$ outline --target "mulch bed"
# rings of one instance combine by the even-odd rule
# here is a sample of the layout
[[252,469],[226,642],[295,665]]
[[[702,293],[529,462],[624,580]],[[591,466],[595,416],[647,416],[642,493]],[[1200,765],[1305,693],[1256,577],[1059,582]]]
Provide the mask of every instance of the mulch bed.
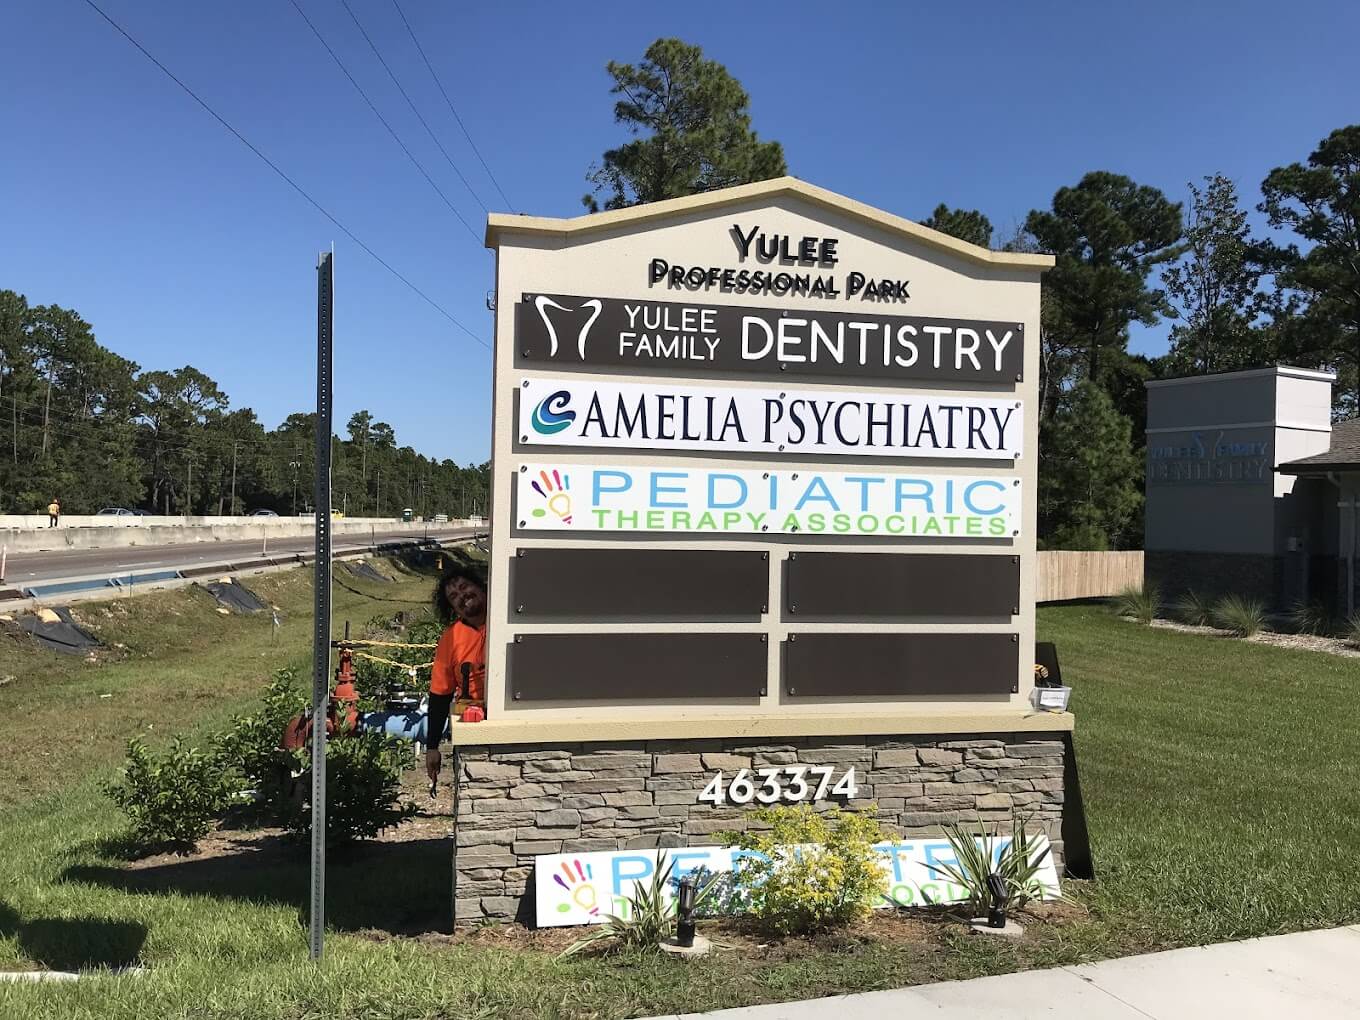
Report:
[[[762,931],[748,918],[725,918],[702,922],[701,930],[721,952],[732,951],[767,962],[795,959],[811,954],[852,952],[875,944],[918,945],[924,950],[939,947],[942,935],[950,932],[963,935],[965,918],[958,908],[941,907],[875,911],[868,921],[844,930],[803,937],[778,937]],[[127,862],[125,868],[133,873],[171,866],[211,861],[232,874],[277,866],[296,866],[306,860],[307,848],[288,838],[284,830],[276,828],[218,829],[201,840],[193,854],[159,853]],[[557,955],[588,933],[586,927],[532,928],[516,923],[458,926],[454,931],[362,928],[351,933],[375,943],[401,939],[441,948],[465,946],[493,947]],[[449,838],[452,825],[447,789],[441,785],[437,801],[430,801],[423,769],[408,769],[403,778],[402,799],[414,804],[420,812],[398,826],[385,830],[376,840],[330,851],[332,863],[366,859],[381,867],[384,846]],[[1069,900],[1033,904],[1015,916],[1021,923],[1036,930],[1072,924],[1089,916],[1085,907]],[[591,955],[610,952],[607,941],[585,950]],[[1021,942],[1033,940],[1035,932],[1027,932]]]

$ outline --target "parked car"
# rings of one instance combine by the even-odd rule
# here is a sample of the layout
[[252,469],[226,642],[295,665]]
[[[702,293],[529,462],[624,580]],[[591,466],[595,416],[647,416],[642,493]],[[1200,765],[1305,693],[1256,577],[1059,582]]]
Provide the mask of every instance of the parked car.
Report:
[[108,516],[127,517],[138,516],[135,512],[127,508],[113,507],[108,507],[102,509],[97,512],[96,516]]
[[278,517],[277,512],[269,509],[256,509],[258,510],[251,511],[248,516],[257,517]]

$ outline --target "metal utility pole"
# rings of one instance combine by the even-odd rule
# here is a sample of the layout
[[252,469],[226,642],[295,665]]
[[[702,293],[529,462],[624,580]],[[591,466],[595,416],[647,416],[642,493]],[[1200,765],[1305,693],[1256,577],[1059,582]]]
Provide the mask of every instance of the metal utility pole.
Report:
[[237,514],[236,498],[237,451],[238,441],[233,441],[233,453],[232,470],[230,512],[233,517]]
[[326,726],[329,692],[331,629],[331,559],[332,555],[331,502],[332,365],[334,276],[332,253],[322,253],[318,265],[316,456],[315,483],[314,667],[312,695],[310,957],[319,961],[323,951],[325,916],[326,784]]

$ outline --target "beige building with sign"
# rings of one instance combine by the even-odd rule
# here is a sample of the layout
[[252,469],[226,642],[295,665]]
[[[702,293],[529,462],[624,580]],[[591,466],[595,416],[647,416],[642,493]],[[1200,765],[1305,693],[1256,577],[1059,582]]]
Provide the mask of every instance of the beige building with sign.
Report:
[[[454,725],[461,788],[456,895],[459,916],[510,916],[525,911],[524,868],[536,855],[693,844],[742,820],[742,809],[697,802],[714,771],[806,763],[856,769],[860,787],[851,804],[878,803],[881,817],[906,834],[979,810],[988,817],[1018,805],[1037,812],[1055,841],[1062,812],[1062,735],[1073,717],[1033,709],[1039,280],[1051,257],[984,250],[789,177],[697,196],[567,220],[492,214],[486,236],[497,257],[492,519],[486,722]],[[539,796],[515,798],[517,784],[532,784]]]
[[1273,608],[1284,609],[1301,602],[1321,603],[1333,616],[1347,617],[1357,610],[1356,541],[1357,466],[1356,421],[1332,423],[1333,373],[1287,366],[1148,382],[1148,406],[1145,535],[1145,568],[1148,582],[1157,585],[1166,599],[1190,590],[1208,599],[1233,594],[1262,599]]

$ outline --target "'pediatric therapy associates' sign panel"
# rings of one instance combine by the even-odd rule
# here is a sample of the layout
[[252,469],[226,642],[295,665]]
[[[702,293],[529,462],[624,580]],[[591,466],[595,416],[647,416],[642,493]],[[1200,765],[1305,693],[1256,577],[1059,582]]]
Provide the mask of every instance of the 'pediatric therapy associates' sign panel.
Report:
[[[643,852],[611,851],[542,855],[535,857],[535,899],[537,924],[543,927],[603,923],[609,914],[627,917],[636,887],[650,883],[658,863],[658,853],[662,855],[661,868],[672,867],[672,877],[665,887],[667,898],[673,898],[680,878],[693,872],[717,876],[738,871],[743,858],[763,856],[759,852],[730,847],[699,847]],[[880,844],[874,848],[885,868],[882,896],[876,907],[917,906],[962,902],[968,898],[968,890],[948,880],[943,869],[958,862],[949,842],[939,837]],[[1037,878],[1046,899],[1060,896],[1058,874],[1045,837],[1034,838],[1034,860],[1040,862]],[[1011,842],[1002,836],[990,849],[997,860]],[[799,846],[787,848],[790,853],[818,852],[816,847]]]
[[633,531],[663,533],[883,535],[952,538],[1013,538],[1020,530],[1020,486],[1013,476],[857,472],[721,470],[676,465],[595,467],[557,463],[521,464],[517,473],[517,522],[520,528],[560,533]]
[[678,450],[719,450],[752,453],[1013,459],[1020,456],[1023,432],[1020,401],[972,397],[932,397],[910,394],[719,388],[651,383],[606,383],[527,379],[521,383],[518,415],[520,439],[525,444]]
[[516,309],[515,345],[523,359],[554,367],[626,367],[642,375],[664,368],[694,374],[737,372],[769,374],[791,371],[806,375],[947,381],[955,384],[1014,383],[1022,378],[1024,329],[1021,323],[665,302],[551,294],[525,294]]

